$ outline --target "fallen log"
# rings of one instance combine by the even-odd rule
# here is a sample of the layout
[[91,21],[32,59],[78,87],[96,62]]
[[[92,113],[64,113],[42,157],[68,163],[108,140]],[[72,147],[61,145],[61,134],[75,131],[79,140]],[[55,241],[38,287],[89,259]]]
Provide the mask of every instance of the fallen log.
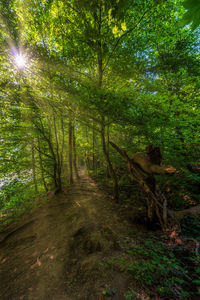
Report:
[[182,217],[189,214],[199,214],[200,216],[200,205],[198,205],[187,209],[178,211],[170,210],[168,208],[168,210],[172,216],[173,215],[175,217]]

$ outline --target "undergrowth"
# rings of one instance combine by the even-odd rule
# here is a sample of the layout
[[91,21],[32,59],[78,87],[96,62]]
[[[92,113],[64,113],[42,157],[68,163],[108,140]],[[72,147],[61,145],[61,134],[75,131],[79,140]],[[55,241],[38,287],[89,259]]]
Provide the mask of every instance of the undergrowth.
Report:
[[27,210],[29,210],[33,207],[37,206],[37,204],[35,198],[39,196],[34,191],[33,183],[31,181],[27,180],[20,180],[16,178],[12,180],[11,180],[3,185],[1,188],[0,197],[0,231],[4,229],[7,225],[16,220]]
[[[130,243],[128,247],[126,247],[126,254],[120,257],[116,257],[108,261],[107,265],[111,264],[114,265],[121,270],[130,273],[137,287],[150,291],[150,294],[159,295],[163,299],[198,299],[200,296],[200,282],[199,278],[200,274],[200,269],[199,265],[200,261],[200,256],[191,255],[185,256],[185,253],[181,255],[177,255],[165,244],[153,236],[142,241],[138,244]],[[135,290],[127,292],[126,299],[130,299],[137,294]]]

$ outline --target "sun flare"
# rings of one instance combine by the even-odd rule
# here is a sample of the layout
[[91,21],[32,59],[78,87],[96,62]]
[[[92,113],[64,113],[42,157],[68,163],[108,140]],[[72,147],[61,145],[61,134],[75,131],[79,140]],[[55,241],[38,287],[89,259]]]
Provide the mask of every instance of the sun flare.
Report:
[[17,66],[21,69],[25,67],[26,65],[26,58],[22,55],[18,54],[16,55],[15,56],[15,62]]

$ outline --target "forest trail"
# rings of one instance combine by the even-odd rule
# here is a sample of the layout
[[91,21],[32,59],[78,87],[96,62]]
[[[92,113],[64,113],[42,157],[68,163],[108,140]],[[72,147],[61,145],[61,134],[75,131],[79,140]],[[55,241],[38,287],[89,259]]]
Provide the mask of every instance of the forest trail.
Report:
[[0,234],[0,300],[7,300],[94,300],[108,299],[102,295],[102,291],[108,289],[117,289],[116,293],[111,299],[124,299],[129,285],[129,277],[124,273],[112,270],[105,271],[102,267],[109,258],[121,251],[119,244],[132,226],[121,217],[117,210],[117,206],[104,192],[99,189],[91,178],[85,175],[83,168],[80,172],[80,180],[76,182],[59,195],[53,196],[51,200],[24,217],[16,224],[5,232]]

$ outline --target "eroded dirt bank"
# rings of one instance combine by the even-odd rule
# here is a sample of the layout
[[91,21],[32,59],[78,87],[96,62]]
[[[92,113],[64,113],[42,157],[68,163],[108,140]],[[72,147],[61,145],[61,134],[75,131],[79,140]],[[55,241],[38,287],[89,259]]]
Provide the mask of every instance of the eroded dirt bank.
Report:
[[130,283],[128,276],[123,273],[112,270],[105,271],[103,267],[105,261],[114,254],[116,254],[121,251],[119,246],[120,238],[126,235],[130,225],[119,216],[116,205],[108,197],[104,192],[99,190],[93,180],[84,174],[82,169],[80,181],[75,183],[61,194],[53,197],[50,201],[30,214],[25,216],[15,227],[11,227],[8,231],[0,235],[0,300],[24,300],[28,299],[47,300],[100,300],[106,298],[102,294],[102,290],[115,288],[117,290],[116,294],[112,296],[112,299],[124,299]]

